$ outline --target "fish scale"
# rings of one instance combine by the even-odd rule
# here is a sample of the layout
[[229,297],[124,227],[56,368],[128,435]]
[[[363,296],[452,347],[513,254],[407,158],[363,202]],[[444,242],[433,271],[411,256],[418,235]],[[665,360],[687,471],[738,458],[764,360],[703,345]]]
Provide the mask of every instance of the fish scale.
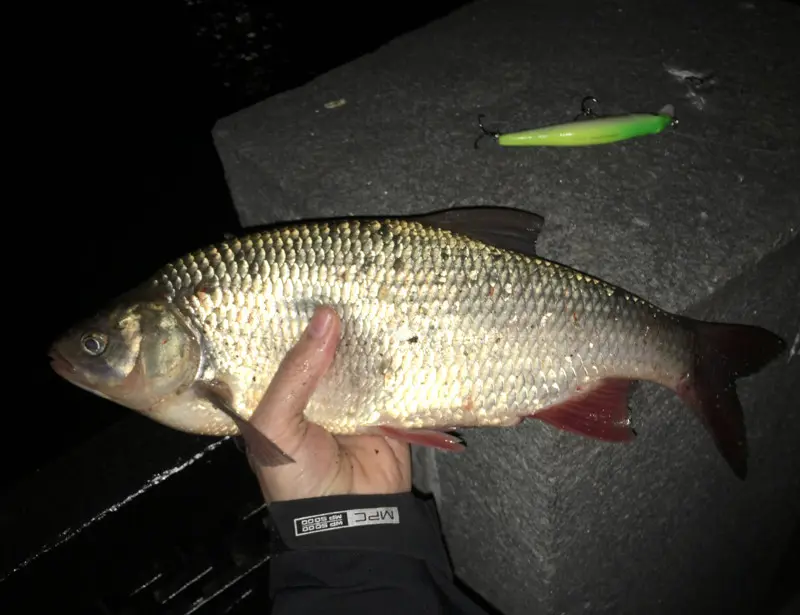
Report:
[[428,428],[457,424],[467,426],[510,424],[575,394],[576,388],[608,375],[632,376],[643,371],[675,381],[682,356],[657,343],[649,353],[640,343],[645,320],[651,322],[648,333],[662,340],[681,335],[672,318],[644,301],[549,261],[494,249],[469,238],[406,220],[356,221],[336,225],[314,224],[258,233],[193,254],[166,266],[157,282],[205,338],[214,375],[229,384],[235,393],[233,405],[247,418],[268,386],[281,358],[295,342],[316,305],[329,304],[343,316],[343,336],[335,361],[307,407],[306,417],[335,433],[356,433],[375,425]]
[[[527,416],[585,436],[613,441],[632,439],[626,398],[632,380],[648,380],[670,388],[704,421],[721,453],[739,477],[745,475],[747,451],[744,422],[734,380],[757,372],[786,348],[783,340],[761,327],[703,322],[667,312],[633,294],[584,273],[539,257],[534,248],[542,218],[510,208],[467,208],[405,218],[333,220],[287,224],[209,246],[168,263],[148,281],[62,335],[51,347],[54,370],[72,383],[182,431],[212,435],[236,434],[254,427],[248,423],[284,357],[292,349],[318,306],[330,305],[341,318],[341,337],[332,363],[313,392],[305,416],[335,434],[379,433],[409,442],[452,449],[454,442],[440,432],[455,427],[512,426]],[[286,463],[288,457],[258,431],[266,463]]]

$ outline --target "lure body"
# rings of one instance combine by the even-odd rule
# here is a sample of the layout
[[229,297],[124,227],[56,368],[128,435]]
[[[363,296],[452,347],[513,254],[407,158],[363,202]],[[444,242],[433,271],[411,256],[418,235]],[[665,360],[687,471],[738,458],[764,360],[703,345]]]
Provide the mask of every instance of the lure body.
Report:
[[674,122],[672,105],[667,105],[658,114],[633,114],[622,116],[601,118],[549,126],[528,130],[497,135],[499,145],[508,147],[531,146],[587,146],[611,143],[647,135],[658,134]]

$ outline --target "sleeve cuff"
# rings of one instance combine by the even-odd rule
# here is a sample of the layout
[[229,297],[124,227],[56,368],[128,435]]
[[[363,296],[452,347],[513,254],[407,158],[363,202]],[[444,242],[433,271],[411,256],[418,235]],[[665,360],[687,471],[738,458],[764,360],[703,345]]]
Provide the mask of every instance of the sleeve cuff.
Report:
[[426,561],[448,577],[452,575],[443,540],[440,533],[438,517],[433,499],[419,497],[410,492],[398,494],[333,496],[277,502],[270,505],[270,520],[280,544],[275,545],[277,552],[317,550],[350,550],[392,553]]

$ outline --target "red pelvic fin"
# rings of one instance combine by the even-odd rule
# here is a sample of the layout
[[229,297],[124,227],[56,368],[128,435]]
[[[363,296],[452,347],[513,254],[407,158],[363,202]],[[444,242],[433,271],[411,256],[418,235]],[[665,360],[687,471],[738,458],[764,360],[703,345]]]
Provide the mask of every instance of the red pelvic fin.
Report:
[[415,429],[404,429],[380,426],[376,428],[376,433],[410,444],[431,447],[443,450],[460,452],[465,449],[463,442],[456,436],[439,431]]
[[604,379],[565,401],[536,412],[531,418],[539,419],[560,429],[600,440],[618,442],[630,441],[635,436],[630,426],[628,406],[628,395],[631,384],[631,380],[613,379]]

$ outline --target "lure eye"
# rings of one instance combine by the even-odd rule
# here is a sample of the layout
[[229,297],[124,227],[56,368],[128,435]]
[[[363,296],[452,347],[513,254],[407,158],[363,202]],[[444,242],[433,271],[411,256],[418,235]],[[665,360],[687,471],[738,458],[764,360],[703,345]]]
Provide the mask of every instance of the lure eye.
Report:
[[99,356],[104,352],[107,346],[107,336],[100,333],[86,333],[81,339],[81,345],[84,352],[92,356]]

